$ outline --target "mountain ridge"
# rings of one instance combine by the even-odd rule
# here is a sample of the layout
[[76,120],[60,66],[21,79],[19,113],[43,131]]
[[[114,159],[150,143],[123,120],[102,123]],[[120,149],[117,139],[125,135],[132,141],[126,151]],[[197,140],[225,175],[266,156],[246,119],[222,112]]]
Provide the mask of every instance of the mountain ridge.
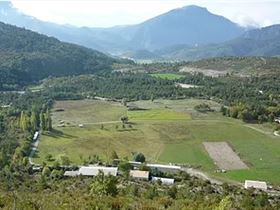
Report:
[[[0,15],[0,21],[26,28],[51,36],[53,36],[63,41],[69,42],[110,53],[117,54],[121,54],[131,50],[154,50],[173,45],[182,44],[200,44],[219,43],[239,35],[244,32],[245,29],[225,18],[211,13],[205,8],[193,5],[175,9],[135,25],[119,26],[107,28],[73,27],[46,22],[30,17],[19,12],[10,4],[6,2],[6,10],[9,10],[6,16]],[[205,18],[199,22],[199,16]],[[216,30],[212,28],[213,26],[221,30]],[[0,2],[0,7],[4,3]],[[219,28],[219,23],[223,25]],[[203,24],[206,20],[207,24]],[[208,22],[210,19],[212,22]]]

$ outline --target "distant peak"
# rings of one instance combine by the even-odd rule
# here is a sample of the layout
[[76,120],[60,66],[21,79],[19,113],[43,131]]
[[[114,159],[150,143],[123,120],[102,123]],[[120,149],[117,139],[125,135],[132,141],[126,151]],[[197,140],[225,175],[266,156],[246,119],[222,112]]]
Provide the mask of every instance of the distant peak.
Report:
[[208,11],[207,8],[198,6],[196,5],[189,5],[181,8],[180,9],[188,11]]

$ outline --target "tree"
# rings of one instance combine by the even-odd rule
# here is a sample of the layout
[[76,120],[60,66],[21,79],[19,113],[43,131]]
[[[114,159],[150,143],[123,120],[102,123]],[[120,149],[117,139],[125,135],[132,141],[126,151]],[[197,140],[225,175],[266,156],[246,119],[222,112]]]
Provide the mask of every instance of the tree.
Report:
[[128,122],[128,117],[126,116],[122,116],[121,119],[122,123],[124,124]]
[[226,210],[231,209],[233,204],[231,200],[231,197],[229,196],[225,196],[227,197],[223,198],[219,204],[215,209],[216,210]]
[[35,107],[37,106],[32,106],[31,115],[30,121],[31,127],[32,130],[34,131],[38,129],[40,122],[38,111],[39,110]]
[[47,109],[45,118],[46,122],[46,130],[51,131],[52,129],[52,122],[51,115],[49,109]]
[[118,192],[117,187],[117,178],[111,175],[107,176],[106,177],[102,171],[100,171],[98,175],[94,177],[93,181],[90,187],[91,187],[91,193],[100,196],[106,196],[110,195],[112,196],[116,196]]
[[117,159],[119,158],[115,150],[113,150],[111,154],[111,157],[110,157],[112,160]]
[[143,153],[137,153],[135,154],[133,160],[134,158],[134,161],[143,163],[143,161],[144,163],[146,159]]
[[4,116],[0,114],[0,133],[3,133],[5,129]]
[[176,199],[177,193],[178,191],[176,186],[172,186],[172,187],[168,189],[167,193],[172,199]]
[[124,161],[120,162],[118,167],[121,172],[126,173],[128,174],[131,169],[133,168],[131,164],[127,161]]
[[49,176],[51,173],[51,171],[49,167],[47,166],[46,165],[43,169],[42,174],[44,176]]
[[19,122],[21,130],[23,131],[27,131],[28,129],[28,118],[24,111],[21,111],[20,118],[20,122]]
[[43,112],[40,113],[40,118],[41,126],[42,130],[46,130],[47,128],[46,120],[45,113]]
[[64,155],[61,155],[60,158],[60,164],[63,165],[70,165],[71,162],[68,156]]

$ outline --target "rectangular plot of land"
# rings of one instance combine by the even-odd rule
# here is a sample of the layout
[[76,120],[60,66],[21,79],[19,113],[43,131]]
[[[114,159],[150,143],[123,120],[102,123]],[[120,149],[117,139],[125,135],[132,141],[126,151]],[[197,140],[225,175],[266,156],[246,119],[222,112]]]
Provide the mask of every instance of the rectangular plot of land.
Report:
[[203,144],[210,157],[212,158],[215,163],[220,169],[231,170],[244,169],[248,169],[248,167],[232,149],[226,142],[204,142]]

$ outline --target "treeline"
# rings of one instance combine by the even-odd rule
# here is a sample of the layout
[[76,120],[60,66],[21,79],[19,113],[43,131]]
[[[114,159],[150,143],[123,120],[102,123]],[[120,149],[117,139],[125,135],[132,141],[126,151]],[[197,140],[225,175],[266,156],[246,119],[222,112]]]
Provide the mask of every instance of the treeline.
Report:
[[147,100],[155,98],[167,98],[176,99],[184,97],[190,97],[199,96],[199,92],[192,89],[186,90],[175,86],[174,81],[166,80],[153,77],[147,74],[123,73],[109,73],[111,74],[94,75],[90,76],[66,77],[52,79],[45,82],[44,85],[47,94],[51,95],[54,99],[64,99],[68,98],[77,99],[87,97],[92,97],[96,96],[116,99],[139,100]]
[[[40,129],[40,126],[44,130],[51,130],[51,118],[49,110],[50,110],[52,104],[52,100],[47,96],[40,93],[36,93],[26,92],[25,94],[19,93],[1,93],[0,96],[1,101],[0,116],[0,168],[3,168],[7,166],[19,167],[25,164],[28,160],[27,156],[29,155],[33,138],[34,132]],[[8,105],[3,107],[2,107],[4,103]]]
[[196,91],[200,91],[201,95],[215,100],[225,105],[222,109],[223,114],[234,118],[238,118],[248,122],[263,122],[267,121],[271,122],[280,115],[280,98],[279,94],[280,88],[280,77],[276,74],[269,74],[261,76],[243,77],[228,75],[215,78],[205,76],[200,73],[198,74],[180,79],[180,82],[201,86],[202,87]]

